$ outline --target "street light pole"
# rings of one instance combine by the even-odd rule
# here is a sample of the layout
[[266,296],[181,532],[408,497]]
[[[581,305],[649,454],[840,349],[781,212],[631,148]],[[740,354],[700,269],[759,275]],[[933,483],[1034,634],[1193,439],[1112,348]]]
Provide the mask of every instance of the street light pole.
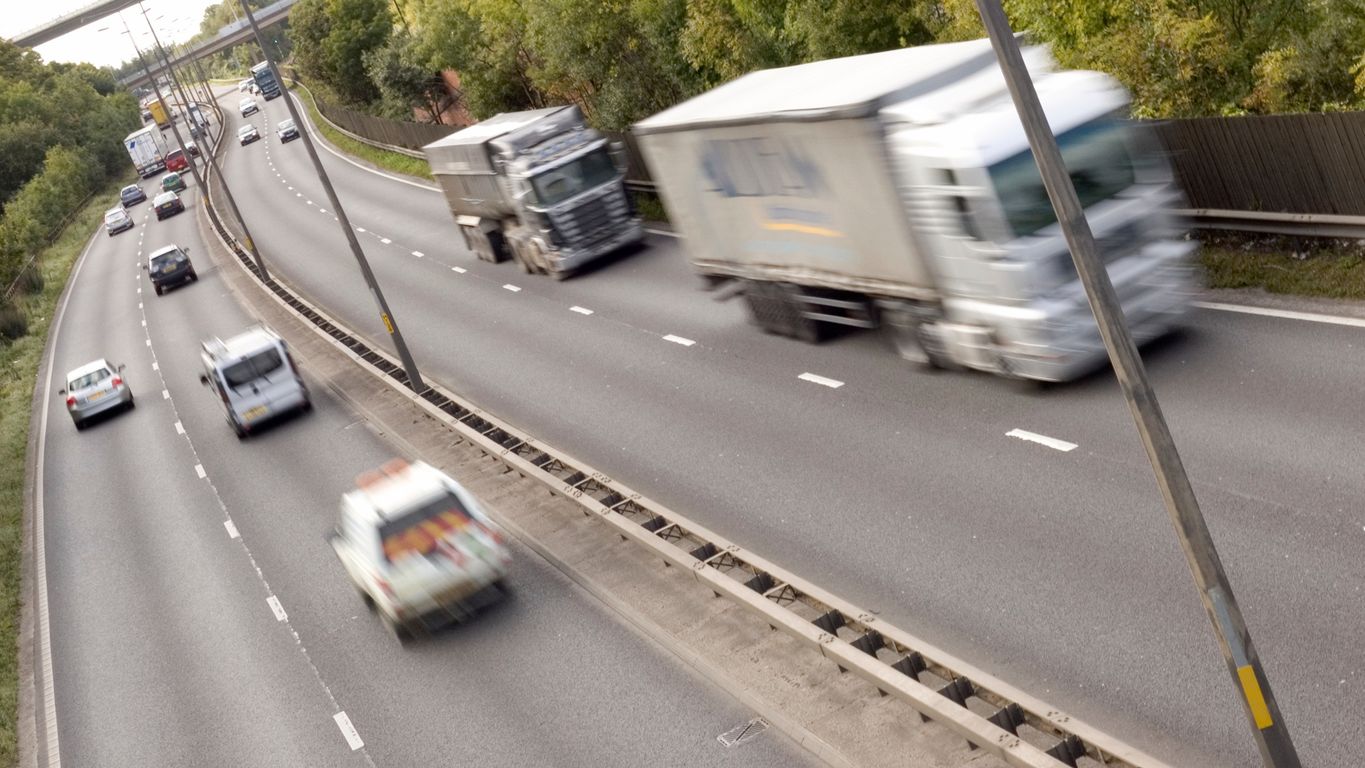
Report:
[[240,0],[241,7],[252,29],[257,42],[266,58],[267,64],[281,91],[281,95],[305,145],[306,149],[342,230],[380,313],[380,318],[391,337],[403,364],[410,388],[417,394],[423,393],[426,388],[394,317],[366,258],[347,215],[337,196],[314,145],[309,131],[305,130],[298,111],[287,92],[275,62],[266,51],[265,40],[246,0]]
[[1276,768],[1299,768],[1300,762],[1201,511],[1193,489],[1128,328],[1108,274],[1097,254],[1094,238],[1003,9],[1000,0],[975,0],[1024,128],[1043,181],[1099,327],[1100,334],[1156,476],[1157,483],[1230,672],[1239,692],[1264,765]]
[[[244,219],[241,215],[233,196],[213,157],[211,148],[206,147],[201,154],[223,186],[224,193],[234,217],[242,230],[246,248],[251,254],[263,281],[269,282],[270,278],[265,262],[256,246]],[[146,8],[139,3],[139,7],[150,30],[156,47],[162,56],[162,63],[167,73],[185,101],[187,122],[191,120],[189,113],[189,102],[171,66],[165,50],[161,45],[155,31],[155,27],[147,16]],[[210,190],[188,150],[184,150],[186,158],[202,195],[206,201]],[[179,133],[174,120],[171,120],[172,127],[179,142]],[[220,142],[223,135],[220,130]]]

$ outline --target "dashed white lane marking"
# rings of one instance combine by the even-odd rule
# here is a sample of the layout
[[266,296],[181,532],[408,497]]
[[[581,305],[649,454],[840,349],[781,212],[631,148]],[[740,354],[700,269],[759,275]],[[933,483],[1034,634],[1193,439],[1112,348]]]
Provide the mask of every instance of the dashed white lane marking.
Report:
[[151,366],[152,370],[155,371],[159,371],[159,363],[154,361]]
[[276,596],[270,595],[267,599],[267,601],[278,621],[286,621],[288,617],[282,605]]
[[1037,443],[1054,449],[1063,452],[1068,452],[1078,447],[1077,444],[1072,443],[1040,434],[1016,428],[1007,433],[1007,436],[1013,437],[1023,440]]
[[294,191],[294,188],[291,186],[289,186],[288,189],[290,191]]
[[569,309],[572,311],[580,314],[587,315],[592,315],[595,311],[579,306],[574,305]]
[[515,285],[511,284],[504,284],[502,287],[507,290],[513,292],[519,292],[523,289]]
[[235,525],[232,520],[225,520],[224,525],[230,538],[235,539],[239,538],[239,533]]
[[1278,318],[1365,328],[1365,318],[1356,318],[1325,314],[1273,309],[1231,304],[1211,302],[1194,302],[1195,306],[1207,309]]
[[798,376],[799,379],[831,388],[836,389],[844,386],[845,382],[806,372]]
[[689,347],[697,343],[693,340],[670,334],[663,336],[663,340]]
[[353,752],[364,746],[364,743],[347,715],[343,710],[334,715],[334,719]]
[[297,192],[296,193],[296,197],[300,198],[302,197],[301,193]]
[[151,341],[152,340],[148,339],[146,341],[146,346],[150,347],[151,345]]
[[424,257],[424,253],[423,253],[419,251],[411,251],[412,255],[418,258],[420,258]]
[[140,294],[142,293],[142,289],[140,285],[137,289],[137,293]]
[[391,244],[391,239],[381,237],[379,241],[383,244]]
[[313,201],[309,200],[306,200],[306,204],[310,205],[310,206],[314,205]]
[[328,212],[325,210],[327,209],[319,208],[319,212],[323,214],[327,214]]
[[168,390],[167,389],[163,389],[162,391],[163,399],[168,399],[170,398],[170,394]]
[[455,273],[463,274],[467,272],[467,269],[457,266],[452,266],[451,268]]
[[367,231],[365,228],[357,226],[356,229],[357,232],[364,233]]
[[183,435],[186,433],[182,423],[183,422],[177,421],[174,423],[174,427],[178,435]]
[[140,310],[143,309],[143,303],[141,302],[139,302],[138,307]]
[[201,464],[195,464],[195,470],[197,475],[199,479],[205,479],[208,475]]
[[145,320],[142,320],[141,323],[142,327],[144,327],[145,329],[146,325],[147,325]]

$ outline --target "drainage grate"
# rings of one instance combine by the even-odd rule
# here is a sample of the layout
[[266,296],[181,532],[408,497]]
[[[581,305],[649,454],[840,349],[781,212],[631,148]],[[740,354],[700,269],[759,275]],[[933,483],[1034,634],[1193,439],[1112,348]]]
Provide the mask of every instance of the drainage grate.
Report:
[[768,722],[762,718],[755,718],[722,734],[717,737],[718,741],[727,748],[731,748],[751,740],[769,728]]

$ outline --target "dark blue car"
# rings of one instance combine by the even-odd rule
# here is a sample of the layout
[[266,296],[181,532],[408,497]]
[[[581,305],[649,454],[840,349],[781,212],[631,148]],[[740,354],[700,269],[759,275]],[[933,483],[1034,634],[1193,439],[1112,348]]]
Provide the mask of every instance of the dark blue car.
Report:
[[147,200],[147,196],[143,190],[137,185],[130,185],[123,188],[120,193],[121,202],[125,208]]

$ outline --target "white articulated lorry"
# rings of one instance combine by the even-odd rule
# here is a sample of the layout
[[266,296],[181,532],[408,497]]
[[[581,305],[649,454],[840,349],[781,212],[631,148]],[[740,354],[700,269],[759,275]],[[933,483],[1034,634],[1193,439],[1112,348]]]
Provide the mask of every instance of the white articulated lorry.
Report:
[[153,125],[133,132],[125,138],[124,143],[132,161],[141,177],[147,178],[165,170],[165,158],[169,151],[165,137],[157,126]]
[[643,239],[643,225],[624,186],[625,168],[606,138],[586,125],[576,105],[500,114],[424,146],[423,151],[469,248],[481,259],[500,263],[510,255],[526,273],[546,273],[561,279],[585,264]]
[[[937,366],[959,366],[1022,378],[1052,381],[1072,379],[1105,360],[1098,330],[988,40],[898,50],[755,72],[652,116],[633,127],[661,196],[693,265],[712,283],[736,281],[756,323],[766,331],[816,342],[831,323],[884,329],[901,355]],[[1129,96],[1115,80],[1098,72],[1058,71],[1046,48],[1027,47],[1024,55],[1135,338],[1145,342],[1169,330],[1187,308],[1193,290],[1192,246],[1166,211],[1180,198],[1155,140],[1126,119]]]

